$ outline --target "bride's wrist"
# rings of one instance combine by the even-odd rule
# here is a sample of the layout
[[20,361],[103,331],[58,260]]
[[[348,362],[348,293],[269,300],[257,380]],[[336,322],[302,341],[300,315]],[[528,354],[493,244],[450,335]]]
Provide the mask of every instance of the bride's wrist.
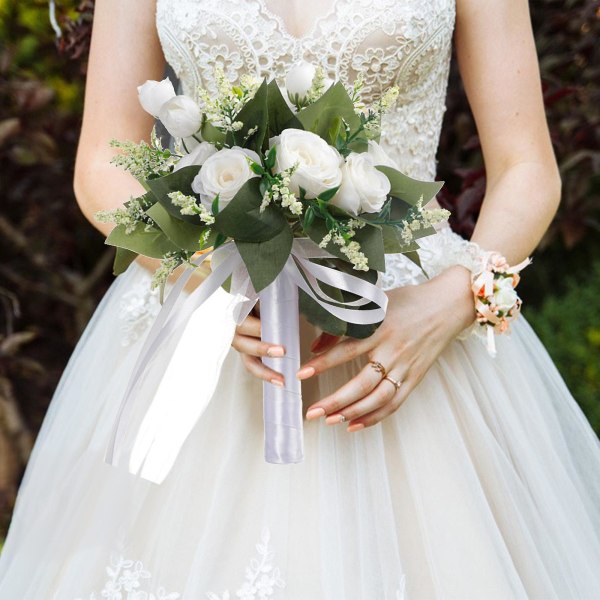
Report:
[[476,320],[476,313],[474,297],[471,288],[471,271],[462,265],[456,264],[448,267],[431,279],[430,283],[437,287],[440,300],[440,310],[438,314],[442,322],[453,324],[456,336]]

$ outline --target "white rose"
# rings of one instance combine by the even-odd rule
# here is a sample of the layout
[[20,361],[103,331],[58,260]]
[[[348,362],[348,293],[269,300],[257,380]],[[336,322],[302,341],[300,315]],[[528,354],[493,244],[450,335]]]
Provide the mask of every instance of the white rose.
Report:
[[203,165],[209,157],[218,152],[214,145],[206,141],[202,141],[195,146],[189,153],[181,158],[174,167],[174,171],[175,171],[184,167],[194,165]]
[[216,152],[207,158],[199,172],[194,179],[191,186],[194,192],[199,194],[201,202],[210,211],[214,198],[219,194],[219,209],[222,210],[236,194],[246,181],[257,176],[250,168],[247,157],[251,158],[256,162],[260,163],[260,158],[254,151],[236,146],[230,149],[226,148]]
[[518,295],[512,284],[512,277],[505,278],[497,282],[499,289],[494,294],[494,302],[501,311],[506,311],[514,305],[518,297]]
[[341,182],[341,167],[343,163],[343,158],[336,149],[329,145],[317,135],[311,132],[291,128],[283,131],[279,136],[270,139],[270,146],[277,146],[275,172],[281,172],[288,169],[297,164],[297,168],[291,177],[290,188],[293,193],[299,195],[299,186],[305,189],[307,198],[314,198],[326,190],[339,186]]
[[149,113],[155,117],[157,117],[163,104],[175,96],[175,91],[169,77],[161,81],[149,80],[137,87],[139,101],[143,108]]
[[378,143],[372,140],[368,140],[368,155],[372,157],[374,165],[388,166],[397,170],[401,170],[400,169],[396,161],[391,158],[383,149]]
[[305,98],[311,87],[317,69],[311,64],[305,61],[301,61],[293,66],[288,72],[285,79],[285,87],[289,96],[292,101],[295,99],[301,100]]
[[161,107],[159,111],[158,117],[170,134],[179,138],[184,138],[192,135],[197,132],[200,127],[202,118],[202,114],[199,107],[193,99],[188,96],[182,95],[177,95],[166,101]]
[[335,196],[329,202],[353,214],[364,212],[372,213],[380,210],[386,200],[391,188],[388,178],[375,167],[373,159],[368,153],[359,153],[351,152],[347,158],[342,170],[342,184]]

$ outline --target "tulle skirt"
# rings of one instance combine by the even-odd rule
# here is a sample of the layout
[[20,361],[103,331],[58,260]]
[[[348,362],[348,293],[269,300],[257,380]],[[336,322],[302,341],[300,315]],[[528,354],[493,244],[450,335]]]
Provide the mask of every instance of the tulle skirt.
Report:
[[[229,350],[213,399],[187,439],[165,482],[157,485],[104,462],[103,456],[124,390],[158,303],[148,291],[149,274],[136,263],[116,279],[102,300],[75,349],[49,407],[22,482],[0,564],[0,599],[224,600],[283,599],[290,600],[511,599],[600,599],[600,444],[524,315],[513,324],[512,335],[497,337],[498,357],[490,358],[478,339],[455,340],[449,345],[399,410],[373,427],[349,434],[344,425],[325,425],[324,420],[304,421],[305,457],[301,464],[266,464],[263,455],[262,383],[246,372],[236,349]],[[359,371],[366,360],[363,356],[303,384],[304,408],[340,386]],[[319,330],[301,318],[302,356]],[[429,250],[461,240],[454,233],[429,237]],[[396,282],[410,285],[413,271],[406,260],[406,278]]]

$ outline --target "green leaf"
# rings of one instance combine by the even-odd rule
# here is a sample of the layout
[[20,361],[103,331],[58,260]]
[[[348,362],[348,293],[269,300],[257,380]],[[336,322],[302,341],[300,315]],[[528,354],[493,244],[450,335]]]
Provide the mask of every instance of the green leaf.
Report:
[[117,247],[116,250],[113,266],[113,274],[117,276],[126,271],[130,264],[135,260],[138,255],[136,252],[131,251],[124,248]]
[[179,191],[186,195],[193,196],[197,196],[191,187],[191,183],[201,168],[196,165],[192,165],[184,167],[165,176],[151,180],[147,182],[150,189],[157,199],[170,214],[177,219],[197,224],[201,222],[197,215],[181,215],[180,208],[174,205],[168,195],[169,192]]
[[203,122],[200,130],[201,136],[203,140],[211,143],[221,147],[225,144],[225,133],[215,127],[207,120],[204,114]]
[[303,129],[301,122],[297,118],[286,102],[275,80],[272,80],[268,85],[268,138],[279,135],[283,130],[288,128]]
[[360,119],[354,110],[354,106],[344,86],[341,82],[337,82],[328,89],[317,101],[298,112],[296,116],[302,125],[304,129],[315,133],[329,143],[329,134],[332,127],[335,128],[337,120],[344,119],[349,125],[352,130],[356,130],[360,125]]
[[165,233],[172,242],[182,249],[194,252],[200,250],[200,236],[207,226],[197,225],[174,218],[159,202],[146,212],[157,224],[160,229]]
[[[318,327],[324,331],[333,335],[342,336],[346,334],[347,326],[346,322],[336,317],[330,313],[301,289],[299,291],[299,309],[309,322]],[[343,299],[341,291],[324,284],[322,288],[330,297],[337,298],[341,302]]]
[[[376,168],[387,176],[391,185],[390,195],[412,205],[416,205],[422,196],[424,205],[436,195],[440,190],[445,182],[441,181],[422,181],[411,178],[397,170],[391,167],[378,165]],[[394,202],[392,205],[391,218],[396,219],[394,212]]]
[[126,249],[139,254],[153,258],[162,258],[166,253],[180,250],[176,245],[172,243],[164,233],[155,227],[148,227],[148,231],[146,231],[146,225],[142,223],[138,223],[132,233],[128,234],[125,233],[125,226],[121,225],[117,225],[110,233],[105,242],[106,244]]
[[275,237],[263,242],[241,242],[236,240],[236,245],[245,264],[254,288],[258,292],[268,286],[282,270],[290,254],[294,237],[289,227],[285,227]]
[[326,190],[319,195],[318,198],[319,199],[327,202],[333,198],[339,189],[340,186],[336,186],[336,187]]
[[261,214],[259,210],[263,198],[260,192],[260,178],[256,177],[247,181],[229,203],[219,213],[215,218],[214,227],[225,235],[233,238],[237,241],[254,242],[262,242],[272,239],[284,228],[289,228],[285,217],[279,209],[269,204]]
[[[265,78],[255,93],[252,99],[247,102],[235,118],[235,120],[243,123],[242,128],[234,132],[228,132],[226,136],[226,145],[230,147],[236,145],[250,148],[260,154],[267,131],[268,110],[267,103],[268,92]],[[250,129],[258,127],[256,132],[249,137],[247,141],[244,141]]]

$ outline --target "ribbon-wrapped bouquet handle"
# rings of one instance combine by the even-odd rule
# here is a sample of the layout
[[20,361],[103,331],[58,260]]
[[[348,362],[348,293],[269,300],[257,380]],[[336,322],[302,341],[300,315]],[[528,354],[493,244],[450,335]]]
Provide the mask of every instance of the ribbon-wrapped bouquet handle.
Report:
[[[175,138],[175,148],[166,150],[153,132],[151,145],[112,142],[124,151],[113,159],[140,179],[147,192],[112,211],[100,211],[95,218],[117,223],[105,242],[117,247],[113,273],[120,275],[139,254],[162,259],[161,267],[154,273],[152,286],[160,286],[162,307],[143,344],[117,414],[104,459],[113,466],[126,458],[129,471],[159,484],[166,476],[187,436],[212,397],[237,324],[241,323],[260,299],[262,339],[286,347],[286,356],[262,360],[285,376],[285,387],[263,383],[265,460],[272,463],[295,463],[303,459],[301,382],[295,376],[300,365],[299,312],[320,329],[340,336],[367,337],[384,320],[388,299],[379,284],[387,253],[404,253],[418,263],[416,238],[435,233],[434,224],[448,218],[448,210],[426,210],[423,205],[436,195],[443,183],[418,181],[402,173],[377,142],[381,116],[392,104],[398,92],[393,87],[366,110],[360,100],[360,78],[349,91],[339,82],[327,87],[322,72],[316,68],[310,88],[286,102],[277,83],[246,78],[233,87],[218,70],[219,94],[216,98],[201,89],[199,105],[193,98],[176,96],[168,79],[138,87],[143,107],[158,115]],[[181,294],[193,271],[210,258],[211,273],[191,294]],[[198,309],[204,304],[223,319],[210,331],[200,322]],[[185,269],[164,299],[167,278],[182,263],[192,268]],[[205,380],[199,385],[191,381],[195,361],[199,360]],[[214,297],[225,294],[226,298],[211,308]],[[207,356],[197,357],[201,347]]]

